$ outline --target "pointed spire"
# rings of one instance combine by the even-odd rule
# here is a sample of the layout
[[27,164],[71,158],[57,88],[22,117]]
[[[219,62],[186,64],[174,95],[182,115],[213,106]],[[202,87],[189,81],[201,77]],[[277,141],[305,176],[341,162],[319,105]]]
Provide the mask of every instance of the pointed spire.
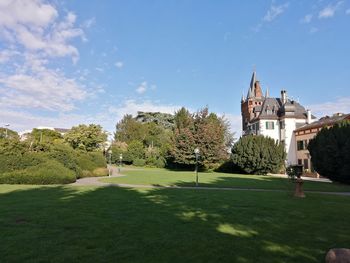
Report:
[[242,90],[242,94],[241,103],[245,102],[244,93]]
[[265,98],[268,98],[269,96],[269,88],[267,87],[266,89]]
[[254,69],[251,80],[250,85],[247,96],[247,100],[249,98],[251,98],[255,96],[254,91],[254,87],[256,80],[256,74],[255,69]]

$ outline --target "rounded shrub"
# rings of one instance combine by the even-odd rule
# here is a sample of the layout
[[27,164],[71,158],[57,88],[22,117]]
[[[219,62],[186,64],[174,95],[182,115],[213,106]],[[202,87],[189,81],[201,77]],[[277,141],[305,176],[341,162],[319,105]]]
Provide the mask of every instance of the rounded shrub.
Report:
[[57,161],[53,160],[48,160],[35,166],[29,167],[25,169],[8,172],[0,174],[0,183],[13,184],[37,184],[41,185],[52,184],[63,184],[72,183],[76,181],[76,177],[74,172],[67,168]]

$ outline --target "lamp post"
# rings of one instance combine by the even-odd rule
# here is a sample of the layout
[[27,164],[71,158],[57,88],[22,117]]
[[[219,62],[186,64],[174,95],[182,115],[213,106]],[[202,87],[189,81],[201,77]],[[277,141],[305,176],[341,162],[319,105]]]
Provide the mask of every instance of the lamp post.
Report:
[[111,147],[108,151],[109,157],[109,171],[108,169],[109,173],[109,176],[111,176],[112,172],[111,160],[112,156],[112,152]]
[[5,130],[5,138],[9,137],[8,136],[8,127],[11,125],[9,124],[5,124],[6,129]]
[[118,173],[120,173],[122,164],[122,160],[123,158],[122,153],[120,153],[119,158],[119,168]]
[[196,180],[196,186],[198,186],[198,161],[200,152],[199,148],[195,148],[194,152],[195,154],[196,162],[195,166]]

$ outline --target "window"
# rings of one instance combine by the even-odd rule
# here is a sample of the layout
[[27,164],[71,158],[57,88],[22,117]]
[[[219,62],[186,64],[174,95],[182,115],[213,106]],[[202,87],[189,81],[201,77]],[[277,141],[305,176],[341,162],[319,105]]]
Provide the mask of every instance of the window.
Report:
[[302,165],[302,159],[298,159],[298,165]]
[[267,121],[266,124],[266,129],[270,129],[273,130],[274,128],[274,122],[272,121]]
[[302,150],[306,150],[307,148],[307,140],[298,140],[297,143],[297,149],[298,151]]
[[308,159],[304,159],[304,167],[305,171],[307,169],[309,169],[309,164]]

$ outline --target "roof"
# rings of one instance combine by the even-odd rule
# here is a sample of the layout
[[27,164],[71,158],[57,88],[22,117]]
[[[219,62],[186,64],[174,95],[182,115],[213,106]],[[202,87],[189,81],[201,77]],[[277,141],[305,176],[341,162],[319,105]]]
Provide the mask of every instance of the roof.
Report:
[[[270,98],[268,97],[263,100],[262,106],[258,105],[253,108],[253,112],[259,113],[257,114],[259,115],[250,122],[255,121],[259,119],[278,119],[282,117],[289,118],[287,117],[302,119],[307,119],[307,111],[302,105],[295,101],[288,99],[284,106],[280,98]],[[316,119],[316,117],[312,115],[312,119]]]
[[318,128],[326,126],[331,126],[338,122],[345,120],[350,120],[350,114],[347,114],[337,113],[332,116],[326,116],[319,119],[319,120],[309,124],[307,124],[295,130],[296,131],[301,131],[310,129],[314,128]]

